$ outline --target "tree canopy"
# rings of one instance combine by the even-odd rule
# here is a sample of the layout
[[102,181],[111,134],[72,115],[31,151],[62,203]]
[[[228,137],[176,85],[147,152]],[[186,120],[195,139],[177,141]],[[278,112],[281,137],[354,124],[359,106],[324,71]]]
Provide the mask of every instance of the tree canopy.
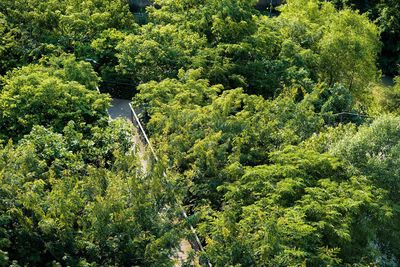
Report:
[[78,62],[72,57],[68,57],[63,61],[58,58],[51,58],[48,60],[44,60],[42,64],[32,65],[25,66],[8,73],[3,79],[3,85],[0,94],[0,123],[2,126],[1,139],[6,140],[9,138],[18,139],[29,132],[34,125],[41,125],[52,128],[59,133],[71,119],[79,125],[80,123],[94,125],[99,123],[101,119],[106,119],[106,110],[109,105],[109,98],[103,95],[99,95],[95,88],[98,80],[97,76],[93,71],[89,63],[83,62]]
[[32,131],[15,145],[9,143],[0,150],[1,159],[0,218],[0,262],[2,266],[13,263],[23,266],[44,266],[48,265],[89,266],[120,265],[158,266],[170,263],[176,232],[171,220],[166,217],[163,203],[158,196],[163,194],[164,189],[151,182],[148,175],[141,174],[138,160],[135,156],[130,139],[132,128],[127,122],[115,121],[106,128],[92,128],[91,136],[83,137],[73,122],[69,123],[60,134],[40,126],[35,126]]
[[[127,1],[78,0],[2,0],[0,4],[0,266],[206,266],[302,266],[398,266],[400,262],[400,175],[399,171],[400,141],[400,78],[394,78],[394,84],[387,86],[380,82],[382,74],[398,74],[399,50],[399,1],[305,0],[289,0],[267,11],[256,7],[257,0],[155,0],[146,10],[146,23],[137,23]],[[117,95],[135,95],[131,99],[152,145],[150,154],[130,118],[110,119],[107,111],[113,103],[105,91]],[[183,247],[188,240],[194,250]]]

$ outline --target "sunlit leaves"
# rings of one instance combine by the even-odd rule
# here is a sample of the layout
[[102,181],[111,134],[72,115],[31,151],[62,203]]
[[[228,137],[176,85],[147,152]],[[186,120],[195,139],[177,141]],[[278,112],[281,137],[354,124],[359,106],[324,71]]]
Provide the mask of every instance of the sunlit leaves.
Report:
[[14,260],[22,265],[44,265],[56,262],[62,264],[79,266],[83,262],[93,265],[144,265],[148,266],[171,265],[170,259],[178,237],[176,230],[170,219],[175,213],[173,205],[166,206],[168,198],[159,199],[165,194],[165,190],[156,176],[145,175],[141,172],[131,138],[132,126],[127,122],[119,120],[102,129],[92,128],[92,136],[86,138],[73,129],[73,125],[69,124],[62,135],[41,127],[34,127],[31,133],[14,146],[10,144],[0,150],[0,211],[0,239],[0,249],[6,252],[7,258],[2,263],[9,263]]
[[[208,240],[207,250],[208,254],[218,267],[227,263],[234,265],[240,264],[261,266],[265,264],[277,266],[298,265],[305,263],[309,265],[325,265],[357,262],[374,263],[374,247],[367,245],[375,239],[379,228],[376,223],[387,210],[382,204],[378,204],[377,193],[365,177],[352,177],[346,173],[344,165],[334,158],[328,155],[305,150],[298,150],[292,147],[272,155],[270,165],[247,168],[242,178],[235,182],[226,186],[225,204],[222,210],[207,218],[200,229],[207,229],[206,235]],[[353,255],[352,250],[358,252]]]
[[191,58],[199,48],[205,45],[205,39],[201,37],[196,33],[185,29],[181,29],[174,25],[156,25],[150,24],[142,27],[139,35],[128,35],[117,47],[119,64],[117,68],[123,75],[129,75],[132,80],[138,83],[144,82],[148,82],[153,80],[160,81],[166,78],[171,78],[176,77],[180,68],[183,68],[191,63]]
[[63,129],[70,120],[80,123],[95,124],[101,120],[106,118],[106,110],[109,104],[109,98],[103,95],[99,95],[95,89],[97,77],[88,63],[76,62],[74,58],[66,58],[64,61],[56,59],[50,59],[48,67],[41,65],[30,65],[14,71],[8,74],[4,80],[4,85],[0,95],[0,121],[2,125],[1,138],[6,139],[10,138],[17,139],[28,133],[34,125],[40,125],[52,127],[59,132]]

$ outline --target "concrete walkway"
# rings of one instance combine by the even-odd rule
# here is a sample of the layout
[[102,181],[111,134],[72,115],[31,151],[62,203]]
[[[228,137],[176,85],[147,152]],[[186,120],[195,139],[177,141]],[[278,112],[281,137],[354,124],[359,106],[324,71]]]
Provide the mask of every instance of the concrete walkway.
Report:
[[115,119],[120,117],[128,119],[130,121],[132,121],[132,116],[131,111],[129,106],[130,100],[114,98],[112,100],[111,106],[108,111],[109,111],[109,114],[112,119]]

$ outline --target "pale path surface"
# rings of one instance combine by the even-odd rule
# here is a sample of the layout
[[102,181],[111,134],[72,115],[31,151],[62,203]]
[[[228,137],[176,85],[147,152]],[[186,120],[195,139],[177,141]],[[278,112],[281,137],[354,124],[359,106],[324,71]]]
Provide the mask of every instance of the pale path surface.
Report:
[[[136,124],[132,120],[132,114],[129,106],[130,100],[114,98],[112,100],[111,106],[108,111],[111,119],[124,118],[132,122],[136,130],[134,134],[135,145],[138,146],[138,152],[144,171],[146,171],[148,164],[146,157],[145,146],[141,139],[139,138],[139,134],[137,133]],[[176,267],[181,266],[183,262],[187,260],[189,252],[192,250],[191,246],[187,240],[182,240],[180,243],[180,248],[177,254],[174,258],[175,264]]]
[[113,98],[112,101],[112,105],[108,110],[110,115],[112,119],[115,119],[119,117],[125,118],[129,120],[130,121],[132,121],[132,117],[129,105],[129,103],[132,101],[124,99]]

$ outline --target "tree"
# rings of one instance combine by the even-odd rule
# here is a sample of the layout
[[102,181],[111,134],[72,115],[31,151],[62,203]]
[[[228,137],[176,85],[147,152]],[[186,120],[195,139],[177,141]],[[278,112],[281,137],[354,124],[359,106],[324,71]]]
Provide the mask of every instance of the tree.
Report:
[[174,24],[186,29],[189,29],[200,34],[202,36],[206,36],[208,40],[212,45],[220,42],[225,43],[235,43],[256,30],[255,26],[254,15],[259,14],[255,8],[256,0],[241,0],[237,1],[231,0],[226,0],[222,1],[214,0],[198,1],[188,0],[180,1],[164,0],[162,1],[155,1],[155,4],[161,7],[160,9],[152,8],[148,9],[151,21],[157,24]]
[[206,253],[215,266],[299,266],[303,265],[316,266],[358,264],[363,265],[380,264],[376,257],[385,253],[375,244],[379,238],[379,222],[388,218],[385,212],[389,212],[379,191],[374,188],[365,177],[351,175],[346,169],[346,165],[336,158],[329,155],[293,147],[287,147],[280,151],[274,152],[269,156],[270,164],[246,168],[242,177],[238,180],[220,187],[220,191],[225,192],[223,209],[214,212],[204,209],[204,216],[199,228],[205,236],[207,242]]
[[398,77],[396,78],[395,79],[395,85],[392,87],[387,87],[383,88],[383,91],[382,96],[380,100],[380,105],[383,109],[384,111],[393,113],[398,114],[399,114],[400,110],[399,111],[400,95],[400,78]]
[[184,29],[180,29],[174,25],[156,25],[150,24],[142,27],[139,35],[130,34],[117,47],[119,64],[116,68],[124,75],[129,75],[135,83],[140,83],[152,81],[160,81],[166,78],[172,78],[177,76],[179,69],[188,66],[191,58],[197,51],[201,47],[205,46],[205,40],[195,33]]
[[261,16],[255,19],[257,29],[254,33],[248,36],[244,36],[240,42],[234,43],[219,43],[213,48],[207,48],[200,50],[198,54],[193,58],[192,66],[196,68],[202,68],[205,78],[209,79],[213,84],[222,84],[228,89],[232,89],[238,87],[244,87],[247,93],[262,95],[267,98],[277,96],[281,93],[284,87],[289,87],[296,86],[303,87],[305,91],[310,91],[313,85],[312,76],[312,72],[307,69],[316,60],[304,52],[303,53],[292,43],[285,41],[282,35],[277,29],[276,21],[265,16]]
[[393,193],[390,195],[399,201],[400,179],[396,169],[399,138],[397,136],[400,126],[399,117],[385,116],[374,121],[370,126],[362,126],[357,133],[350,138],[346,138],[336,147],[332,148],[335,154],[343,156],[343,158],[349,161],[355,169],[359,169],[363,174],[371,176],[379,186]]
[[[318,0],[309,1],[299,0],[288,1],[288,4],[281,9],[281,16],[278,18],[284,26],[282,30],[285,36],[299,45],[304,49],[309,49],[316,54],[318,63],[315,69],[317,77],[331,86],[337,83],[341,83],[352,91],[354,95],[360,95],[360,91],[365,90],[368,84],[376,80],[377,76],[376,61],[379,50],[379,32],[377,27],[373,23],[369,21],[366,15],[361,15],[356,12],[345,9],[341,11],[337,11],[330,2],[319,3]],[[301,54],[300,51],[295,54]]]
[[[197,256],[207,258],[215,266],[396,266],[400,257],[399,198],[398,147],[399,119],[393,115],[381,117],[382,113],[398,114],[399,85],[382,92],[370,85],[378,79],[377,58],[380,49],[379,36],[381,30],[384,43],[383,56],[389,49],[394,63],[397,41],[397,1],[309,0],[287,0],[275,16],[266,16],[255,8],[256,0],[157,0],[148,8],[149,24],[136,25],[125,0],[44,0],[0,0],[0,180],[0,266],[172,266],[179,241],[186,233],[184,227],[189,223],[195,228],[206,250]],[[123,120],[110,120],[107,115],[110,99],[96,91],[100,81],[132,85],[126,95],[138,91],[133,100],[159,159],[154,162],[137,153],[133,125]],[[188,215],[183,221],[178,219],[182,204]],[[362,115],[342,117],[349,112],[379,117],[375,119]]]
[[392,1],[380,1],[377,7],[379,14],[378,20],[379,24],[383,30],[381,37],[383,44],[380,60],[381,65],[384,72],[390,75],[396,75],[400,74],[400,47],[399,43],[400,29],[400,3],[397,1],[390,0]]
[[4,14],[0,12],[0,69],[0,74],[4,73],[9,69],[15,66],[17,62],[17,55],[19,55],[20,46],[16,40],[16,32],[12,30],[8,23]]
[[112,1],[95,0],[85,1],[69,0],[65,1],[55,0],[50,0],[38,3],[37,1],[33,0],[24,1],[20,0],[5,0],[0,3],[0,12],[4,14],[6,22],[8,23],[11,32],[15,33],[15,39],[19,46],[11,49],[11,55],[16,56],[10,60],[18,60],[19,66],[39,59],[44,55],[50,55],[56,52],[62,51],[72,53],[76,53],[79,57],[83,57],[87,55],[90,48],[90,43],[101,33],[105,30],[110,28],[121,29],[132,29],[136,27],[132,14],[130,13],[128,4],[124,0]]
[[216,190],[218,186],[236,178],[242,167],[248,165],[252,166],[268,162],[267,154],[286,144],[297,144],[308,137],[322,126],[323,119],[315,115],[312,106],[305,102],[297,103],[289,96],[283,96],[275,100],[267,101],[261,97],[244,94],[243,89],[224,90],[222,94],[217,95],[223,88],[219,86],[210,86],[207,80],[201,79],[201,70],[185,72],[180,72],[180,80],[167,79],[159,83],[152,82],[139,86],[140,93],[135,98],[137,103],[146,103],[145,110],[150,118],[147,124],[147,128],[150,133],[165,164],[178,173],[177,176],[183,190],[189,190],[187,199],[187,203],[198,205],[209,200],[216,209],[221,204],[222,198],[221,194]]
[[119,63],[118,64],[117,52],[118,52],[116,48],[119,43],[124,41],[128,33],[116,30],[117,29],[107,29],[100,34],[96,39],[92,41],[91,46],[90,58],[96,60],[95,68],[99,73],[103,80],[104,81],[114,81],[129,82],[130,80],[129,76],[127,77],[116,71],[116,67]]
[[51,66],[37,65],[30,65],[13,71],[6,75],[3,81],[3,87],[0,93],[0,119],[2,127],[1,135],[1,139],[13,138],[15,140],[19,139],[30,131],[34,125],[41,125],[52,128],[59,133],[67,124],[71,120],[77,123],[96,124],[106,120],[107,116],[106,109],[108,108],[110,100],[107,96],[99,94],[94,88],[97,83],[97,78],[89,63],[79,62],[75,61],[73,57],[68,57],[64,60],[51,58],[47,64]]
[[382,31],[381,36],[381,40],[383,44],[382,50],[379,58],[379,62],[384,73],[390,75],[398,75],[400,70],[400,48],[399,44],[400,28],[400,16],[399,12],[400,8],[400,3],[395,0],[380,0],[376,1],[370,0],[363,1],[345,0],[334,0],[333,3],[339,8],[350,7],[368,15],[371,21],[375,21]]
[[337,82],[344,84],[351,90],[356,92],[365,88],[368,83],[377,79],[376,59],[379,49],[379,33],[376,26],[369,22],[366,16],[362,16],[348,10],[344,10],[339,13],[337,17],[333,18],[329,28],[321,39],[318,45],[321,52],[321,77],[331,85]]
[[393,212],[393,217],[389,220],[385,221],[383,226],[380,228],[379,241],[379,246],[385,251],[389,260],[392,256],[398,260],[400,253],[400,245],[396,237],[400,230],[398,223],[400,213],[398,208],[400,187],[400,177],[398,163],[399,151],[399,142],[400,118],[391,116],[383,116],[373,122],[370,126],[366,125],[361,127],[358,132],[343,139],[331,148],[331,153],[340,157],[352,168],[353,173],[365,175],[372,181],[377,188],[381,188],[388,192],[387,201],[390,206],[394,207]]
[[[82,134],[72,129],[74,125],[69,125],[63,134],[55,133],[41,126],[35,126],[30,134],[26,136],[16,145],[10,143],[0,149],[0,196],[0,245],[1,265],[8,265],[13,262],[22,265],[61,265],[78,266],[121,265],[172,266],[171,257],[179,235],[176,231],[169,216],[175,214],[174,209],[168,197],[163,197],[166,192],[157,177],[143,174],[136,157],[131,137],[132,127],[128,122],[114,121],[106,128],[99,130],[93,129],[93,137],[82,138]],[[85,161],[94,145],[97,153],[91,154],[97,160]],[[114,159],[108,162],[107,154],[114,154]],[[93,164],[107,161],[110,165]],[[122,146],[119,141],[128,143]]]

